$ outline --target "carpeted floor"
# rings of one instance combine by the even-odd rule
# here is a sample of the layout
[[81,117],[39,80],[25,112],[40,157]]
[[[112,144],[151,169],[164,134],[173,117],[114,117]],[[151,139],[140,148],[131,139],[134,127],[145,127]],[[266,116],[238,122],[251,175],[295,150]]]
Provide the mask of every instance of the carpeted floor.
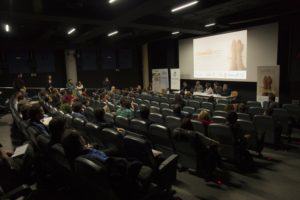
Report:
[[[174,188],[177,193],[176,196],[180,197],[184,200],[241,200],[298,200],[300,196],[300,150],[297,146],[287,151],[277,151],[270,149],[265,149],[263,153],[267,159],[262,159],[254,158],[259,167],[258,171],[254,173],[242,175],[234,170],[229,170],[229,178],[227,183],[222,185],[218,185],[211,183],[207,183],[202,179],[189,174],[186,172],[178,173],[178,180]],[[10,135],[10,124],[12,123],[12,119],[10,115],[6,115],[0,118],[0,141],[6,149],[12,150],[13,148]]]

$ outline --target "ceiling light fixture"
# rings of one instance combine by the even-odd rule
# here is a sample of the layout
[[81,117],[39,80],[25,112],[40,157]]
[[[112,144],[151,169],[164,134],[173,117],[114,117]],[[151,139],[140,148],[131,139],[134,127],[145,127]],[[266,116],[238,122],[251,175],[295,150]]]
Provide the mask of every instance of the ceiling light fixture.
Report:
[[75,28],[71,28],[67,33],[69,35],[70,35],[76,31],[76,29]]
[[211,24],[206,24],[205,27],[211,27],[216,25],[216,23],[209,23]]
[[5,23],[4,28],[6,32],[10,32],[10,27],[7,23],[6,25]]
[[118,31],[113,31],[115,32],[108,33],[107,36],[110,37],[115,35],[119,33]]
[[189,7],[196,5],[199,1],[193,1],[188,3],[187,3],[174,8],[170,11],[173,13]]
[[112,4],[118,0],[109,0],[109,4]]
[[172,32],[172,35],[176,35],[180,33],[179,31],[176,31]]

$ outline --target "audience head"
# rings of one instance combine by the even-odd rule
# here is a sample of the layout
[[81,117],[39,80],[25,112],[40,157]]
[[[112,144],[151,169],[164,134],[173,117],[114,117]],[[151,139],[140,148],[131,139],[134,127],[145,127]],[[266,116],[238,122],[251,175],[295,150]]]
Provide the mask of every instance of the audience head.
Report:
[[48,80],[52,80],[52,75],[48,75]]
[[181,114],[181,105],[179,104],[175,104],[174,107],[173,112],[176,116],[180,116]]
[[148,120],[150,112],[149,108],[146,106],[142,106],[140,110],[140,114],[142,119],[144,120]]
[[275,102],[276,100],[276,96],[272,93],[270,93],[269,96],[269,102]]
[[22,78],[23,76],[22,72],[21,74],[20,72],[17,76],[18,78]]
[[62,140],[62,145],[64,149],[66,156],[70,161],[74,161],[78,156],[80,156],[85,148],[86,142],[84,139],[77,130],[68,130],[65,134]]
[[196,85],[200,85],[200,81],[196,81]]
[[107,77],[105,77],[105,81],[108,82],[109,82],[109,78]]
[[61,139],[65,130],[66,126],[66,119],[65,119],[61,117],[57,117],[59,118],[54,118],[50,121],[49,126],[49,131],[51,135],[51,138],[52,144],[59,143],[61,142]]
[[72,108],[73,112],[79,113],[82,112],[82,103],[81,103],[78,101],[77,101],[73,103]]
[[198,115],[198,120],[200,121],[205,120],[206,121],[210,120],[210,115],[208,111],[204,109],[204,110],[201,111]]
[[227,91],[228,89],[228,84],[223,84],[223,88],[222,89],[223,91]]
[[30,107],[29,112],[29,117],[31,121],[39,121],[44,118],[44,111],[42,107],[39,103],[35,103],[37,104],[34,104]]
[[238,116],[236,112],[232,111],[228,113],[227,119],[228,123],[232,125],[236,123],[238,118]]
[[131,105],[127,98],[123,97],[122,99],[121,97],[120,103],[123,108],[125,108],[130,109]]
[[105,110],[102,108],[98,108],[94,110],[94,115],[95,117],[98,122],[104,122],[105,120],[104,121]]
[[211,83],[208,82],[207,81],[205,85],[206,89],[211,88]]
[[182,129],[189,130],[194,130],[193,125],[190,118],[189,117],[185,117],[182,121],[181,126]]

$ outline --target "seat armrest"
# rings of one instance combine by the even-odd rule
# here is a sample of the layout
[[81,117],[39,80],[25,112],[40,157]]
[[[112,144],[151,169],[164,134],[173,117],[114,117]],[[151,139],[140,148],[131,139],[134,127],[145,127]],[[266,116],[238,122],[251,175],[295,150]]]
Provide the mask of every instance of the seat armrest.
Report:
[[169,189],[176,180],[177,174],[177,170],[178,156],[177,154],[173,154],[170,156],[159,165],[158,172],[158,184],[162,187]]
[[29,195],[32,191],[31,187],[29,185],[23,184],[25,185],[22,185],[4,194],[1,198],[2,199],[16,199],[20,197]]

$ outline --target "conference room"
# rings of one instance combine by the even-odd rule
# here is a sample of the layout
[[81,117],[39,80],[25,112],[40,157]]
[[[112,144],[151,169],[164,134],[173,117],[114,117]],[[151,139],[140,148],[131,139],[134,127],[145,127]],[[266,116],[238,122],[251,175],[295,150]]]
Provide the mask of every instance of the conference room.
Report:
[[167,200],[214,200],[229,199],[273,200],[298,199],[300,178],[300,96],[299,87],[300,29],[298,25],[300,18],[300,2],[296,0],[175,0],[30,0],[26,1],[2,0],[0,4],[0,199],[37,200],[42,199]]

